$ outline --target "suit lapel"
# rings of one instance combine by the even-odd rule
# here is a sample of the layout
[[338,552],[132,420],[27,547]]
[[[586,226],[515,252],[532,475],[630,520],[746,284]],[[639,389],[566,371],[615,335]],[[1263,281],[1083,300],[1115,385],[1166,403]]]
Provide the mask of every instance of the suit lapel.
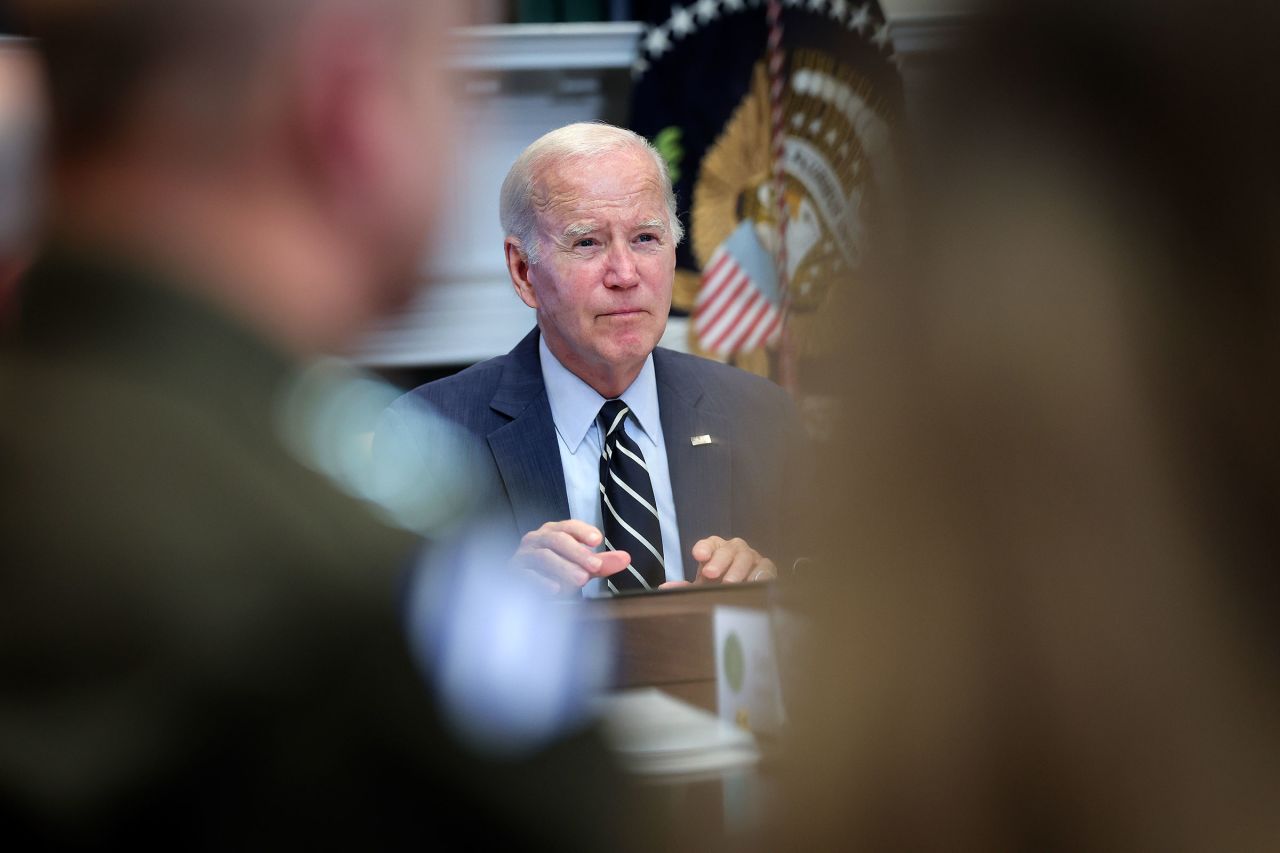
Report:
[[[697,565],[690,553],[694,543],[710,535],[729,536],[732,529],[732,450],[728,441],[732,426],[706,395],[696,372],[681,368],[680,363],[660,349],[654,351],[656,381],[661,417],[687,581],[696,575]],[[700,436],[711,436],[711,443],[694,444],[691,439]]]
[[488,442],[509,498],[520,534],[533,530],[547,521],[569,518],[569,513],[563,473],[554,423],[541,373],[538,350],[538,334],[536,328],[514,348],[491,403],[492,409],[512,419],[488,435]]

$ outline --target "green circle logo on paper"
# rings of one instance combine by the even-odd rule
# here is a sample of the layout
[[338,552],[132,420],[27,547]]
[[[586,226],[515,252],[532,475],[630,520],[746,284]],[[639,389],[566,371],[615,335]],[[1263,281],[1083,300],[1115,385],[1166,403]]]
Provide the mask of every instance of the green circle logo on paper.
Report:
[[724,643],[723,663],[724,675],[732,691],[736,693],[741,689],[743,683],[745,671],[745,657],[742,643],[736,632],[730,632],[727,636]]

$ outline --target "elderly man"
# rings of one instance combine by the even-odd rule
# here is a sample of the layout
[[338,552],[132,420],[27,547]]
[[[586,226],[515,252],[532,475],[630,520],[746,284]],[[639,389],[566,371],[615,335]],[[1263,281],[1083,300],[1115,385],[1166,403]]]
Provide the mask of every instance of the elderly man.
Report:
[[449,112],[440,59],[448,5],[407,0],[33,0],[25,6],[47,72],[52,122],[53,233],[21,286],[17,334],[0,357],[0,797],[5,842],[20,849],[177,846],[198,849],[430,846],[437,839],[464,837],[477,846],[607,846],[589,832],[603,808],[587,808],[589,791],[617,790],[596,751],[553,753],[554,768],[481,761],[454,743],[410,653],[401,622],[403,578],[417,545],[292,455],[278,431],[280,407],[302,366],[316,354],[342,346],[411,292],[435,202]]
[[[655,150],[635,133],[603,124],[577,123],[552,131],[531,144],[514,163],[502,187],[501,211],[508,271],[518,296],[536,311],[537,325],[511,352],[410,392],[388,410],[379,439],[412,431],[412,408],[426,401],[475,439],[476,458],[491,475],[488,490],[501,513],[510,515],[517,562],[556,592],[654,589],[672,584],[757,580],[775,577],[788,552],[782,516],[788,455],[798,437],[793,405],[774,383],[722,364],[656,347],[667,323],[680,227],[666,166]],[[430,436],[418,436],[422,453],[432,453]]]

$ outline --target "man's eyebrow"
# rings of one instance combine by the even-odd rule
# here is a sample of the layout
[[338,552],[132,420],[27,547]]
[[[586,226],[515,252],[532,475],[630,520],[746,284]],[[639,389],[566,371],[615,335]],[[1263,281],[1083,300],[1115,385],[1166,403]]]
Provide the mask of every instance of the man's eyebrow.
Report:
[[[569,241],[588,235],[598,230],[600,226],[596,223],[587,221],[571,224],[565,228],[562,234],[563,238]],[[664,219],[660,217],[654,217],[635,224],[635,230],[655,230],[665,233],[667,229],[667,225]]]
[[587,222],[582,222],[569,225],[564,229],[563,236],[567,239],[572,240],[586,235],[596,231],[598,227],[595,223]]

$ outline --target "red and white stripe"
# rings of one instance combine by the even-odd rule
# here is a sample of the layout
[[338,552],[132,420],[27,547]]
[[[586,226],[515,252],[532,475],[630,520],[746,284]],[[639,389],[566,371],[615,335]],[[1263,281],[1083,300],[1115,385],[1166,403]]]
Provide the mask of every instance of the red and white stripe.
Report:
[[700,348],[725,358],[734,353],[754,350],[763,345],[775,343],[781,328],[781,313],[722,246],[712,255],[702,276],[702,282],[694,309],[694,327]]

